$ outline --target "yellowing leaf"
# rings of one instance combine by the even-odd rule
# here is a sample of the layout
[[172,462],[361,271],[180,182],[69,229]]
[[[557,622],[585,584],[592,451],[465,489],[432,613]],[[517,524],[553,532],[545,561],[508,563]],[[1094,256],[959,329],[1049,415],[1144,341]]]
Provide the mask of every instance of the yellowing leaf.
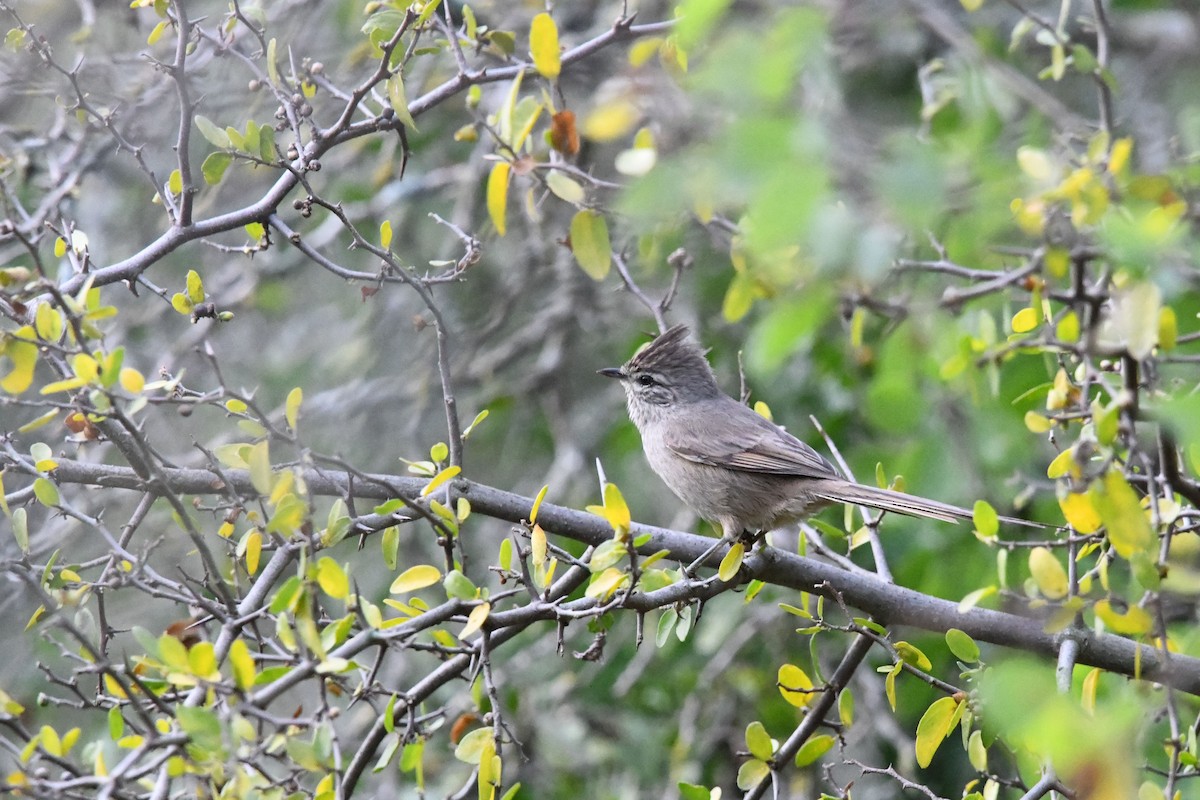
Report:
[[303,390],[299,387],[294,387],[289,393],[286,399],[285,406],[285,418],[289,428],[293,431],[297,431],[298,415],[299,410],[303,397]]
[[942,697],[932,703],[923,715],[918,724],[915,745],[917,763],[923,768],[928,767],[941,743],[950,733],[958,716],[960,701],[952,697]]
[[428,496],[439,487],[456,476],[461,472],[461,467],[455,465],[446,468],[442,470],[430,480],[420,493],[422,497]]
[[1145,609],[1139,606],[1131,606],[1125,613],[1121,613],[1114,609],[1108,600],[1104,599],[1097,602],[1094,608],[1096,614],[1110,630],[1117,634],[1139,636],[1149,633],[1153,626],[1153,619]]
[[272,472],[269,457],[268,441],[264,440],[251,446],[247,459],[251,482],[255,490],[260,494],[265,496],[270,494],[272,479]]
[[239,638],[234,640],[230,647],[228,657],[233,670],[233,674],[237,687],[244,691],[253,686],[256,673],[254,661],[244,640]]
[[1052,479],[1056,479],[1066,475],[1071,474],[1078,476],[1080,473],[1080,468],[1074,458],[1074,448],[1069,448],[1059,453],[1047,467],[1047,476]]
[[1070,588],[1067,574],[1063,566],[1049,549],[1045,547],[1035,547],[1030,551],[1029,564],[1031,575],[1039,590],[1044,597],[1051,600],[1057,600],[1066,597]]
[[380,241],[381,247],[385,250],[389,249],[392,239],[393,233],[391,224],[389,220],[384,220],[380,226]]
[[593,210],[581,210],[573,217],[570,227],[570,238],[572,250],[576,260],[584,271],[593,279],[599,281],[606,277],[610,269],[612,253],[607,224],[603,215]]
[[1149,548],[1153,538],[1152,530],[1136,493],[1118,470],[1110,469],[1101,481],[1094,482],[1087,493],[1096,511],[1104,522],[1109,540],[1119,555],[1126,559]]
[[1012,319],[1012,330],[1016,333],[1025,333],[1033,330],[1039,325],[1039,318],[1036,310],[1030,307],[1026,307],[1017,312]]
[[491,606],[489,602],[484,602],[472,609],[468,616],[468,620],[466,624],[460,632],[458,636],[459,640],[465,640],[480,629],[490,614]]
[[718,569],[718,576],[723,582],[728,582],[734,579],[737,575],[743,562],[745,553],[745,546],[740,542],[735,542],[722,559]]
[[247,572],[252,575],[257,573],[261,555],[262,545],[262,533],[258,529],[254,529],[246,536],[245,561]]
[[499,234],[502,238],[506,233],[506,217],[507,193],[511,170],[510,165],[506,162],[499,162],[493,166],[489,176],[486,191],[486,204],[489,215]]
[[601,142],[609,142],[626,135],[637,124],[640,114],[630,100],[622,98],[596,107],[585,118],[581,127],[583,133],[587,138]]
[[1092,502],[1090,495],[1081,493],[1069,493],[1059,500],[1060,507],[1068,524],[1078,532],[1084,534],[1094,533],[1101,526],[1102,521]]
[[119,374],[119,382],[123,389],[131,394],[140,394],[145,385],[145,378],[138,370],[128,367],[124,367]]
[[973,513],[973,522],[977,531],[985,538],[994,538],[998,532],[998,515],[994,508],[984,500],[977,500],[974,506]]
[[541,504],[548,492],[549,486],[545,484],[536,496],[529,517],[529,523],[536,523]]
[[813,683],[805,671],[799,667],[791,664],[784,664],[779,669],[777,675],[777,686],[782,696],[790,705],[800,708],[806,707],[816,696],[812,691]]
[[546,78],[553,79],[559,75],[561,68],[559,42],[556,24],[549,14],[543,12],[534,17],[531,24],[530,41],[530,48],[536,70]]
[[206,299],[206,295],[201,278],[195,270],[189,270],[186,277],[186,292],[189,300],[194,304],[202,303]]
[[327,557],[320,557],[317,566],[317,581],[323,591],[328,595],[336,599],[343,599],[349,594],[349,580],[343,569],[334,559]]
[[442,576],[440,570],[431,565],[417,565],[409,568],[399,575],[392,583],[389,590],[391,594],[403,594],[431,586],[439,582]]

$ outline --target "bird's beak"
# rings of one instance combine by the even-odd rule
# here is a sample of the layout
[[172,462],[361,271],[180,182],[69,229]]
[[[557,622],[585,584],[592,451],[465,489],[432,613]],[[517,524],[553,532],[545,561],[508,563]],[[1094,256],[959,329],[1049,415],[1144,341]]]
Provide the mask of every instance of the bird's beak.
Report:
[[625,374],[621,368],[612,367],[606,368],[597,371],[597,374],[616,379],[625,379]]

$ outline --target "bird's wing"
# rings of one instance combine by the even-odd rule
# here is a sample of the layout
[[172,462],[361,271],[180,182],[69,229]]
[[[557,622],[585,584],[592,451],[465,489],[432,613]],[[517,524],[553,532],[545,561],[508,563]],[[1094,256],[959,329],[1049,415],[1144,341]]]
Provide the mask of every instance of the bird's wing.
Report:
[[728,469],[788,476],[819,478],[841,477],[836,469],[824,458],[809,446],[771,422],[746,408],[746,415],[738,414],[735,422],[720,430],[707,429],[669,430],[665,437],[665,444],[676,455],[695,462]]

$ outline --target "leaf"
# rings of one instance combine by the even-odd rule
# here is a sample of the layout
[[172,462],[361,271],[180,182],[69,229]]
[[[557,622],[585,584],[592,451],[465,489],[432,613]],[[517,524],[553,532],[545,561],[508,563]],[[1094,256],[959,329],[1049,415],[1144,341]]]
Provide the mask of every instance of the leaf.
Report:
[[247,572],[252,575],[257,573],[261,555],[262,545],[262,532],[256,528],[249,532],[245,538],[245,561]]
[[923,768],[928,767],[941,743],[949,734],[956,718],[960,702],[953,697],[942,697],[932,703],[925,712],[918,724],[915,745],[917,762]]
[[551,79],[557,78],[561,70],[560,51],[557,27],[551,16],[543,12],[534,17],[531,24],[530,39],[530,48],[535,67],[542,76]]
[[506,162],[498,162],[493,167],[489,175],[486,190],[486,204],[489,215],[500,236],[506,236],[506,217],[507,193],[511,170],[510,164]]
[[285,419],[289,427],[293,432],[297,430],[298,416],[301,403],[303,399],[303,390],[299,387],[293,387],[287,396],[285,404]]
[[732,581],[737,575],[744,559],[745,551],[745,546],[740,542],[735,542],[729,549],[726,554],[722,559],[718,569],[718,576],[722,581],[727,582]]
[[384,220],[380,226],[380,242],[382,249],[389,250],[393,235],[392,226],[389,220]]
[[1118,469],[1110,469],[1101,480],[1093,483],[1088,492],[1092,504],[1104,523],[1109,540],[1121,558],[1128,559],[1150,547],[1153,537],[1151,527],[1137,495]]
[[1017,312],[1012,319],[1012,329],[1014,333],[1026,333],[1035,329],[1039,323],[1038,313],[1034,308],[1026,307]]
[[1139,606],[1130,606],[1123,614],[1113,608],[1109,600],[1103,599],[1095,603],[1094,610],[1097,616],[1113,632],[1121,635],[1138,636],[1150,633],[1153,627],[1153,619],[1145,609]]
[[336,599],[345,599],[349,592],[349,580],[344,570],[334,559],[327,557],[320,557],[317,566],[317,581],[322,590],[328,595]]
[[997,512],[989,503],[983,500],[979,500],[974,504],[973,515],[973,522],[978,532],[985,538],[993,538],[998,534],[999,524]]
[[446,468],[437,473],[421,491],[420,496],[425,497],[429,495],[439,487],[456,476],[461,472],[461,466],[454,465]]
[[442,581],[443,586],[449,599],[472,600],[478,595],[478,590],[473,583],[460,570],[456,569],[446,574]]
[[244,691],[252,687],[256,676],[255,664],[248,647],[243,639],[238,638],[234,640],[230,647],[228,656],[233,672],[233,677],[238,688]]
[[908,642],[904,641],[897,641],[894,646],[900,658],[905,662],[922,670],[928,671],[933,668],[929,659],[920,649]]
[[1067,523],[1079,533],[1084,534],[1093,533],[1099,529],[1103,522],[1092,501],[1091,493],[1075,493],[1071,492],[1058,499],[1059,504]]
[[272,471],[269,456],[268,442],[265,440],[252,445],[246,459],[248,464],[252,486],[261,495],[266,496],[270,494],[272,479]]
[[398,119],[413,132],[417,132],[417,128],[408,106],[402,73],[398,71],[389,78],[386,85],[388,100]]
[[418,590],[438,583],[442,576],[440,570],[432,565],[417,565],[409,568],[399,575],[392,583],[389,590],[390,594],[402,594]]
[[576,260],[587,275],[598,281],[603,280],[609,272],[612,254],[606,220],[601,213],[591,210],[581,210],[574,216],[570,225],[570,235],[571,247]]
[[798,708],[804,708],[816,697],[815,693],[811,691],[814,687],[811,679],[804,670],[797,666],[790,664],[783,664],[777,672],[777,686],[784,699],[791,705]]
[[462,738],[456,747],[454,753],[455,758],[469,764],[477,764],[484,750],[490,748],[494,751],[494,738],[492,729],[488,727],[483,727],[471,731]]
[[1057,600],[1066,597],[1069,591],[1069,581],[1065,569],[1051,551],[1045,547],[1035,547],[1030,551],[1029,564],[1031,575],[1041,594],[1048,599]]
[[979,660],[980,652],[978,645],[967,633],[959,629],[951,628],[946,632],[945,637],[948,647],[955,657],[966,663],[974,663]]
[[823,734],[814,736],[804,743],[795,757],[795,767],[800,768],[806,767],[816,762],[819,758],[832,749],[836,741],[833,736]]
[[206,183],[210,185],[218,185],[233,160],[232,154],[222,151],[217,151],[208,155],[201,164],[201,171]]
[[458,635],[459,640],[465,640],[479,630],[487,619],[490,613],[491,605],[489,602],[484,602],[472,609],[468,617],[468,621]]
[[772,757],[774,748],[770,737],[762,723],[756,720],[748,724],[745,734],[745,740],[749,751],[752,756],[763,761],[769,761]]
[[37,477],[33,483],[33,489],[36,499],[43,505],[50,508],[58,506],[60,502],[60,495],[57,486],[49,480],[43,477]]
[[538,514],[542,503],[548,492],[549,486],[547,484],[539,491],[534,501],[528,520],[532,524],[536,524]]
[[206,117],[201,115],[196,115],[194,119],[197,128],[203,137],[213,145],[218,148],[223,149],[229,149],[231,146],[231,141],[225,130],[219,127]]
[[736,780],[738,788],[748,792],[768,777],[770,773],[770,768],[768,764],[758,759],[750,759],[742,764],[739,768]]
[[567,176],[559,170],[551,170],[546,176],[546,183],[551,192],[566,202],[576,205],[582,204],[586,197],[585,189],[577,182]]

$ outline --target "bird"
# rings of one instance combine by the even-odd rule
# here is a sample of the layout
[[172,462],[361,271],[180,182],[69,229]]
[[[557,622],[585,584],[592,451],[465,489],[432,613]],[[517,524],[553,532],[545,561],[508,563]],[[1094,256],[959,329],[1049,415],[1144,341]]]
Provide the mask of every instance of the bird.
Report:
[[[629,416],[640,434],[647,462],[675,495],[702,518],[721,525],[724,540],[735,541],[747,534],[767,531],[802,520],[834,503],[852,504],[904,515],[948,522],[974,518],[970,509],[897,491],[869,486],[846,479],[825,457],[781,427],[723,392],[701,347],[691,340],[686,325],[675,325],[652,340],[621,366],[600,369],[597,373],[620,381],[625,391]],[[1038,523],[1002,516],[1001,521],[1038,527]]]

